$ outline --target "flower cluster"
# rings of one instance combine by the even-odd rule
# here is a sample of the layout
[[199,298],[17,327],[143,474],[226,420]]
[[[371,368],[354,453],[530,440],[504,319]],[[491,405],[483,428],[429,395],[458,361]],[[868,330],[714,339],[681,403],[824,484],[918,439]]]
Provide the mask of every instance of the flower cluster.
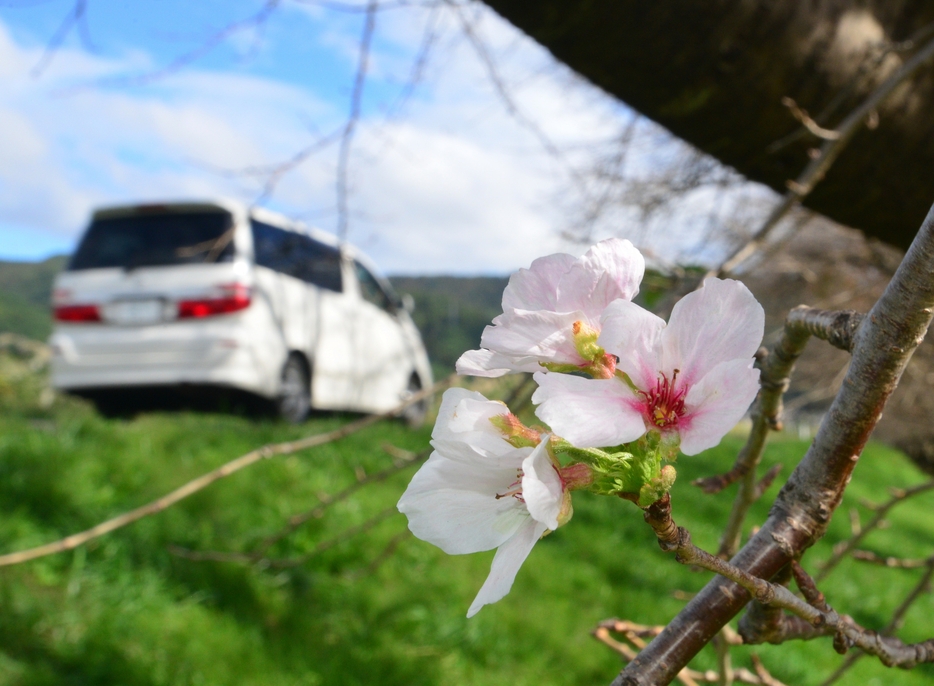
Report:
[[675,304],[668,323],[632,302],[644,274],[644,259],[629,241],[610,239],[592,247],[581,259],[562,254],[541,258],[512,276],[503,296],[503,311],[483,333],[480,350],[466,352],[457,363],[458,373],[492,377],[515,372],[534,372],[536,416],[551,428],[527,427],[501,403],[489,401],[480,394],[457,388],[446,391],[432,436],[433,454],[413,479],[398,505],[414,534],[454,555],[497,548],[490,574],[470,608],[468,616],[505,595],[535,542],[571,519],[571,491],[584,489],[599,494],[622,496],[645,508],[670,490],[676,474],[671,465],[679,451],[691,456],[715,445],[741,419],[758,392],[759,371],[752,366],[764,329],[764,311],[746,287],[738,281],[711,279]]

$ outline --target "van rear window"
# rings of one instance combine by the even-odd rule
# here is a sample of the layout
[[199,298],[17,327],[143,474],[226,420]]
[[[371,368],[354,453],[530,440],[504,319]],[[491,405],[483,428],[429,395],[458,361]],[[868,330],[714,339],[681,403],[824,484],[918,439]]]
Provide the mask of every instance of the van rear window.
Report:
[[166,213],[99,219],[92,222],[70,262],[68,270],[77,270],[118,267],[128,269],[146,266],[161,266],[196,263],[227,262],[233,261],[234,253],[232,216],[226,212],[194,212],[190,213]]

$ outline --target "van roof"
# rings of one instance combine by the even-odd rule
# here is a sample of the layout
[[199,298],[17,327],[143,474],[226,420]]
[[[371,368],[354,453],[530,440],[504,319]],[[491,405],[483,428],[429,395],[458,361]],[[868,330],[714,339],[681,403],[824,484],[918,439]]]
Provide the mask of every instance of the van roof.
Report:
[[212,212],[220,209],[240,217],[251,217],[259,221],[272,224],[279,228],[304,234],[324,244],[341,249],[350,257],[361,262],[381,280],[385,281],[371,260],[352,245],[346,243],[342,245],[335,235],[291,219],[280,213],[261,207],[249,206],[242,202],[231,198],[218,198],[209,200],[181,200],[151,201],[99,207],[92,211],[92,220],[161,213],[200,212]]
[[202,212],[211,212],[219,209],[227,211],[236,216],[245,217],[249,216],[263,222],[273,224],[280,228],[308,235],[316,240],[336,248],[341,247],[337,237],[320,229],[309,227],[301,222],[290,219],[284,215],[262,207],[251,207],[239,201],[227,198],[221,198],[213,200],[151,201],[138,203],[99,207],[92,211],[92,220],[161,213]]

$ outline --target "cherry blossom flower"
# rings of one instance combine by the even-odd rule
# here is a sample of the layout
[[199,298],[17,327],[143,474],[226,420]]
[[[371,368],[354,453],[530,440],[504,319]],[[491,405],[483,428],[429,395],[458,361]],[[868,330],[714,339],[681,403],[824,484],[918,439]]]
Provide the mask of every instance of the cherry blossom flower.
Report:
[[631,302],[619,300],[606,307],[598,344],[618,357],[615,376],[609,379],[588,379],[562,374],[535,374],[539,387],[532,400],[539,405],[535,413],[557,433],[578,447],[614,446],[633,441],[649,431],[658,431],[668,442],[680,442],[681,451],[690,456],[715,445],[742,418],[758,391],[759,370],[753,368],[753,357],[763,337],[764,315],[761,305],[741,282],[708,278],[703,287],[676,303],[668,323]]
[[[416,474],[398,504],[398,509],[408,517],[410,530],[419,538],[435,545],[450,554],[462,554],[497,549],[489,575],[469,609],[467,616],[471,617],[485,605],[499,600],[509,592],[518,571],[534,545],[544,534],[566,522],[571,516],[570,492],[549,449],[548,436],[527,429],[525,433],[498,429],[501,419],[511,417],[505,405],[485,399],[481,394],[455,388],[445,392],[432,440],[435,451]],[[536,446],[515,447],[512,442],[537,442]],[[505,423],[512,426],[518,423],[510,420]]]
[[604,352],[596,343],[600,330],[600,318],[606,306],[617,299],[631,300],[636,294],[644,272],[644,258],[628,240],[612,238],[599,242],[578,259],[568,254],[555,254],[535,260],[529,269],[521,269],[511,277],[503,295],[503,311],[482,334],[480,350],[468,351],[457,361],[457,371],[462,374],[493,377],[515,372],[536,372],[545,368],[554,371],[584,370],[599,378],[612,376],[615,359]]

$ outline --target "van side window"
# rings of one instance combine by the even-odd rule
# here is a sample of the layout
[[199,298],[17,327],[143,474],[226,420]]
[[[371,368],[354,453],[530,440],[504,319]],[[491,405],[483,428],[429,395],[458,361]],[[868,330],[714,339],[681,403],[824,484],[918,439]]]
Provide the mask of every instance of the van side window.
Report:
[[256,264],[300,279],[308,283],[337,292],[342,292],[341,258],[339,249],[314,240],[309,236],[286,230],[251,219]]
[[354,264],[357,277],[360,284],[361,295],[364,300],[392,314],[396,311],[395,299],[385,291],[383,287],[375,277],[360,263],[355,261]]

